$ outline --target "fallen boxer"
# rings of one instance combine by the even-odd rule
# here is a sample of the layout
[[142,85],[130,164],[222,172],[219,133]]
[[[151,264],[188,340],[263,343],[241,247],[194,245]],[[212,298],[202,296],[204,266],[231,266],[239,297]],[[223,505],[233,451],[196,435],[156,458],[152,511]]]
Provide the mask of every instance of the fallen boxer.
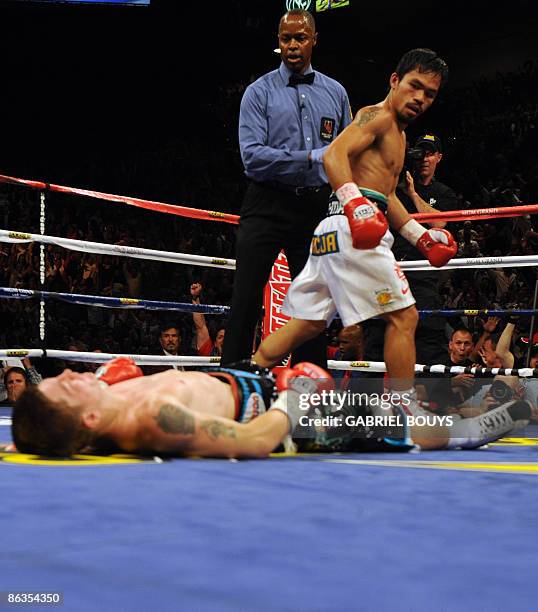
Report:
[[45,455],[69,456],[87,449],[118,449],[125,452],[222,457],[265,457],[279,445],[295,426],[303,411],[298,404],[299,391],[314,391],[333,388],[333,380],[327,372],[311,364],[304,363],[282,371],[274,378],[268,371],[256,373],[224,368],[203,372],[183,372],[171,370],[144,377],[142,371],[130,358],[118,358],[100,367],[95,373],[78,373],[68,369],[58,376],[46,379],[22,394],[14,407],[12,418],[13,441],[20,452]]

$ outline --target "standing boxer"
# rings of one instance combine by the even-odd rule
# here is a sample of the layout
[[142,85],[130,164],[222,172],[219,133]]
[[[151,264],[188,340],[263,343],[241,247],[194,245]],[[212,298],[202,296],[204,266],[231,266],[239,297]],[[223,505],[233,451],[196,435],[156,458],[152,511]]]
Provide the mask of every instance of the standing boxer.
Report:
[[435,266],[442,267],[456,254],[457,246],[450,233],[442,229],[427,229],[412,219],[395,194],[404,161],[406,143],[405,128],[430,107],[448,76],[447,64],[430,49],[415,49],[404,54],[390,78],[390,89],[386,99],[375,105],[362,108],[351,125],[330,145],[324,156],[324,166],[337,198],[329,205],[329,216],[320,223],[315,231],[307,264],[289,290],[282,310],[293,319],[262,342],[254,357],[255,363],[265,367],[278,363],[291,349],[322,332],[338,312],[345,327],[379,315],[387,321],[384,343],[384,355],[391,389],[414,398],[415,332],[418,316],[409,286],[391,251],[393,240],[387,221]]

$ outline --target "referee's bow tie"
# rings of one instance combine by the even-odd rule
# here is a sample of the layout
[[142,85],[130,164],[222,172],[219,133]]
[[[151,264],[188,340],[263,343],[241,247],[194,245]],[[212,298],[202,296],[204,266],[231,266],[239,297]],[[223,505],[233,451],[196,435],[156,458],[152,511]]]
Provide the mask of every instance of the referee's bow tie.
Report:
[[288,86],[294,86],[300,84],[306,84],[310,85],[313,83],[315,76],[315,72],[310,72],[312,73],[304,74],[292,73],[289,78]]

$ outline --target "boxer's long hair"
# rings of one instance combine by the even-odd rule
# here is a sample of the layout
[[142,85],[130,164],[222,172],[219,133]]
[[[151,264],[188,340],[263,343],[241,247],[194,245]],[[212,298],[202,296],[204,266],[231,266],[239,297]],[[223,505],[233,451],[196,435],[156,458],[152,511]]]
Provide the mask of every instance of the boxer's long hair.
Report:
[[90,430],[84,427],[80,414],[73,410],[69,410],[59,402],[55,402],[46,397],[36,386],[30,386],[21,395],[14,405],[12,416],[12,435],[14,444],[19,452],[50,456],[68,456],[78,453],[91,444],[93,436]]

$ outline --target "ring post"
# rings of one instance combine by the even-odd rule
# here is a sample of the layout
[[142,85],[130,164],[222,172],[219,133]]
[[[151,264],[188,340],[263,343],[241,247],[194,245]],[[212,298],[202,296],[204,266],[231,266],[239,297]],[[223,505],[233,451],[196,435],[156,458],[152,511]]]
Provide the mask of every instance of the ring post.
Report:
[[[45,287],[46,264],[45,259],[45,243],[40,243],[40,264],[39,284],[40,298],[39,321],[39,337],[42,348],[45,348],[45,335],[46,331],[45,324],[46,319],[45,306],[45,301],[43,294]],[[45,224],[46,202],[45,190],[39,190],[40,204],[40,234],[45,236]]]
[[[535,327],[535,323],[536,315],[533,315],[531,319],[531,324],[530,328],[528,344],[526,360],[526,367],[528,368],[530,367],[531,351],[532,353],[534,331]],[[535,283],[535,289],[533,303],[533,309],[535,310],[537,306],[538,296],[538,278],[536,278]]]

